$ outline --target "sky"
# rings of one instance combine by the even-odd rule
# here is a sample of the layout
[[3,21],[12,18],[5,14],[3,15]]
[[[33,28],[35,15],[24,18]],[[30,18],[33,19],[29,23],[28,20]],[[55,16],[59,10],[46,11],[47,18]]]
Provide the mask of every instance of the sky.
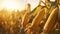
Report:
[[[39,0],[0,0],[0,9],[5,7],[8,6],[9,8],[12,8],[12,7],[14,8],[14,7],[20,10],[23,10],[26,9],[26,7],[29,2],[31,4],[31,10],[33,10],[36,6],[38,6],[39,3]],[[6,2],[4,3],[4,2]],[[9,6],[9,5],[11,5]],[[44,0],[43,1],[44,1]],[[8,5],[7,5],[8,4]],[[10,7],[11,6],[11,7]]]
[[4,2],[6,3],[11,2],[12,4],[12,1],[14,1],[16,4],[19,10],[23,10],[26,9],[27,4],[30,3],[31,5],[31,10],[32,10],[38,5],[39,1],[39,0],[0,0],[0,10],[2,7],[3,9],[5,5]]

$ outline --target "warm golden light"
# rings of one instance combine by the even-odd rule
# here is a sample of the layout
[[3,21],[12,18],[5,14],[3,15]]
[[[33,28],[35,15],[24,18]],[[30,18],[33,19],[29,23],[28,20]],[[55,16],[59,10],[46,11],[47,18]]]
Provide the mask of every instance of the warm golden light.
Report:
[[11,0],[12,1],[4,1],[2,4],[2,6],[8,9],[18,9],[17,3]]

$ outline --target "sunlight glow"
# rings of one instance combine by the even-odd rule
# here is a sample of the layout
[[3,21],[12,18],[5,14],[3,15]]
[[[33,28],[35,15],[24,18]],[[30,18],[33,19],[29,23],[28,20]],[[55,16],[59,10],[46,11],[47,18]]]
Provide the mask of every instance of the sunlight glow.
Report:
[[13,9],[11,10],[15,9],[18,9],[17,3],[15,1],[9,0],[11,1],[4,1],[2,4],[2,6],[8,9]]

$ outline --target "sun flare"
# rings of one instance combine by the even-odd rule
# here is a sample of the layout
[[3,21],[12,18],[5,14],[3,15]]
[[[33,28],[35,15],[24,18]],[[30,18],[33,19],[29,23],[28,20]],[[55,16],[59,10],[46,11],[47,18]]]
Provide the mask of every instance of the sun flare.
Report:
[[18,9],[17,3],[13,1],[4,1],[2,4],[4,5],[2,6],[8,9]]

